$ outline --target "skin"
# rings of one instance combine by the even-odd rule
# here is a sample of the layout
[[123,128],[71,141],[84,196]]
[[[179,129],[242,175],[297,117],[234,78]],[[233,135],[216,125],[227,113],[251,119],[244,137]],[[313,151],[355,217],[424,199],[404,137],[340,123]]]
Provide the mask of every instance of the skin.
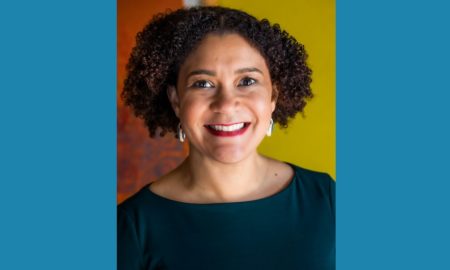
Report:
[[[180,68],[177,87],[168,88],[168,95],[174,111],[180,121],[190,146],[189,156],[180,166],[151,185],[150,189],[156,194],[173,200],[192,203],[238,202],[259,199],[269,196],[283,189],[291,180],[293,173],[291,167],[281,162],[264,157],[257,153],[257,148],[266,134],[276,102],[276,92],[273,88],[268,68],[264,59],[245,39],[236,34],[209,34],[188,57]],[[228,137],[214,136],[208,129],[208,125],[226,125],[244,122],[249,126],[242,135]]]

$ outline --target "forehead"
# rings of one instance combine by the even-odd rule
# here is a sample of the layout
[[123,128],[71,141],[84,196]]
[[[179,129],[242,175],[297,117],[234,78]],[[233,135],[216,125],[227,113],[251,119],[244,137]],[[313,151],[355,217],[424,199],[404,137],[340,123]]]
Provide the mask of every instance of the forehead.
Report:
[[258,50],[249,44],[244,38],[237,34],[209,34],[203,39],[197,47],[189,54],[181,68],[180,72],[192,69],[199,68],[215,69],[224,67],[234,69],[252,66],[267,70],[265,60]]

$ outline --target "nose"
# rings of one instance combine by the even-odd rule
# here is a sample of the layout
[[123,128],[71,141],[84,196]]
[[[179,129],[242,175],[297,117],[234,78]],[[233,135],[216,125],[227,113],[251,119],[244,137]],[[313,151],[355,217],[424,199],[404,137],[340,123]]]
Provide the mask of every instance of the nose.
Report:
[[234,93],[233,89],[230,88],[220,87],[214,96],[210,106],[211,110],[218,113],[227,113],[234,112],[239,105],[240,104],[240,100],[238,96]]

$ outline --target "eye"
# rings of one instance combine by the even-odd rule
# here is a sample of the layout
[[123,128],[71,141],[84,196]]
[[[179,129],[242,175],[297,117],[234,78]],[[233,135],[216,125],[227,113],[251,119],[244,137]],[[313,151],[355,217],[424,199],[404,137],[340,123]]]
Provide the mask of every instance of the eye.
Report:
[[256,83],[257,81],[255,79],[248,77],[243,78],[239,83],[238,86],[250,86]]
[[212,88],[215,86],[212,83],[212,82],[205,80],[200,80],[195,82],[194,82],[191,87],[196,88]]

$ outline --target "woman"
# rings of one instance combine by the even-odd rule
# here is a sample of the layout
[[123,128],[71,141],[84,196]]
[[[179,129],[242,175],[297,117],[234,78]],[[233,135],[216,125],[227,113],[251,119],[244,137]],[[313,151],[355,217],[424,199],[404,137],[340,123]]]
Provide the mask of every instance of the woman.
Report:
[[220,7],[200,7],[156,16],[138,35],[137,44],[130,57],[123,95],[125,102],[133,108],[136,115],[144,119],[151,136],[173,132],[179,140],[189,142],[189,155],[180,166],[144,188],[118,207],[118,269],[335,269],[335,226],[334,181],[326,174],[308,170],[257,154],[257,147],[265,136],[270,136],[275,122],[286,128],[289,119],[301,112],[312,95],[310,88],[311,72],[306,63],[306,54],[302,45],[277,25],[272,25],[266,20],[259,21],[244,12]]

